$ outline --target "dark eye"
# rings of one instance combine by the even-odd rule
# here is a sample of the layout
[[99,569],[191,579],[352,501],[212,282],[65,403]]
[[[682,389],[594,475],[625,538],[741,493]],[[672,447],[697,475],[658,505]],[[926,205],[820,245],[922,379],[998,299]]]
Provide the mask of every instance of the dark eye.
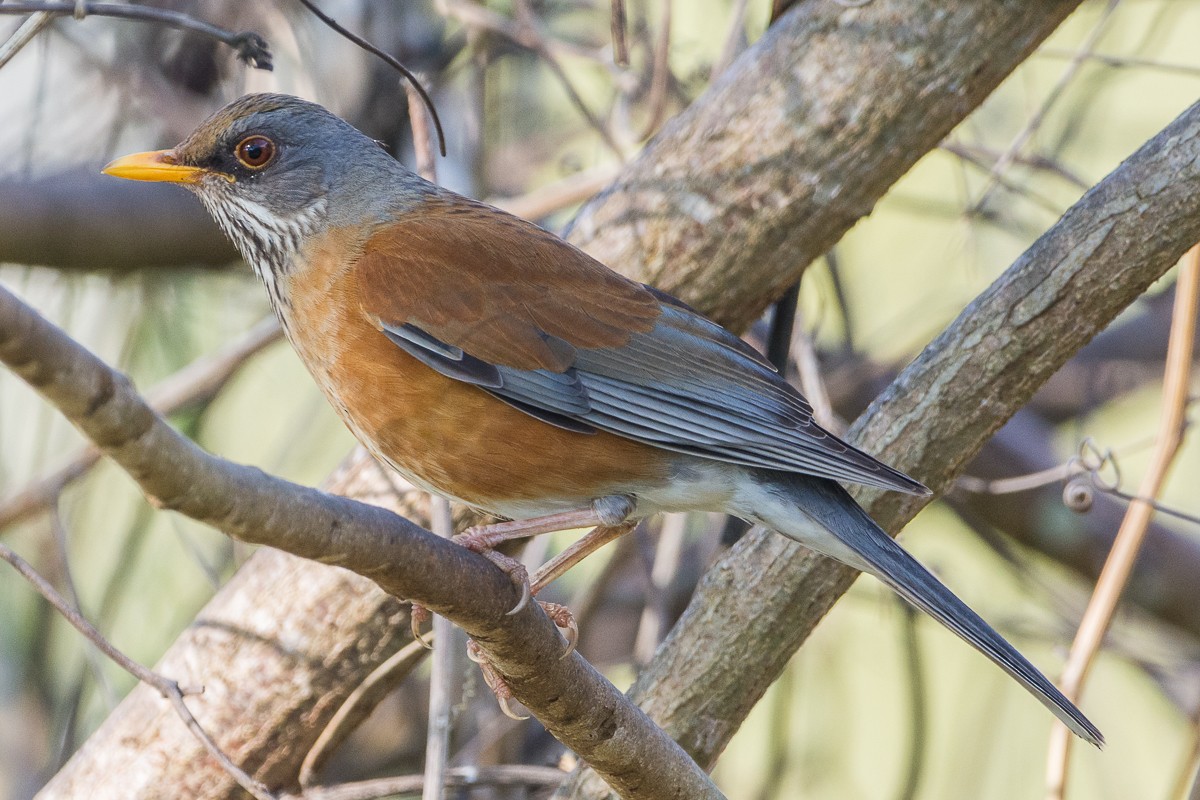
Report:
[[252,135],[239,142],[235,149],[235,155],[241,164],[251,169],[261,169],[271,162],[275,155],[276,147],[273,141],[261,135]]

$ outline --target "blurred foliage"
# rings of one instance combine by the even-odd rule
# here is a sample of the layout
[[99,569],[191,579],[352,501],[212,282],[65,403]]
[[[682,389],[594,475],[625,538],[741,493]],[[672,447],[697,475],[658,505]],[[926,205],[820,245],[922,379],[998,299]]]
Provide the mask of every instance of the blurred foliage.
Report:
[[[846,340],[877,361],[910,358],[1079,196],[1195,99],[1200,90],[1200,5],[1166,0],[1087,3],[935,152],[924,158],[836,248],[837,276],[846,291],[848,318],[840,312],[828,263],[812,270],[802,288],[802,326],[832,350]],[[804,797],[901,798],[906,775],[920,759],[915,798],[1011,798],[1040,796],[1049,716],[1003,675],[926,619],[915,620],[919,675],[928,701],[926,730],[913,732],[913,674],[903,642],[910,625],[895,599],[876,583],[863,580],[831,614],[745,724],[717,767],[716,778],[733,800]],[[412,152],[397,78],[289,4],[213,3],[211,20],[265,34],[277,55],[275,73],[248,72],[222,52],[198,48],[198,78],[184,57],[140,61],[121,54],[178,53],[190,46],[180,35],[99,19],[57,21],[0,73],[0,178],[43,174],[178,140],[203,114],[245,91],[271,89],[304,94],[348,116],[399,153]],[[428,76],[447,126],[451,157],[438,165],[446,185],[479,197],[513,196],[619,158],[572,105],[560,79],[536,55],[499,35],[438,17],[430,3],[380,4],[342,0],[323,4],[329,12]],[[151,664],[246,555],[241,547],[181,516],[152,512],[124,474],[104,464],[63,495],[56,514],[0,531],[0,535],[63,588],[69,570],[85,613],[133,658]],[[269,312],[265,298],[247,271],[144,271],[122,280],[4,264],[0,279],[145,389],[233,338]],[[97,656],[9,570],[0,568],[0,796],[28,797],[103,719],[133,680]],[[1082,704],[1110,738],[1104,753],[1076,749],[1073,798],[1165,798],[1186,753],[1189,725],[1168,684],[1196,660],[1196,643],[1131,616],[1120,621]],[[318,483],[353,445],[287,346],[276,345],[250,361],[211,402],[178,415],[174,421],[211,451],[305,483]],[[977,610],[1052,674],[1089,589],[1034,553],[1021,552],[1018,564],[1001,558],[944,508],[935,505],[908,528],[905,542]],[[562,45],[563,74],[630,156],[649,118],[647,70],[663,17],[663,2],[629,2],[632,68],[621,72],[610,63],[607,3],[546,0],[531,4],[542,31]],[[735,0],[691,0],[672,7],[668,116],[702,91],[724,54],[761,35],[770,4],[754,2],[730,35]],[[68,460],[83,443],[75,431],[13,377],[0,373],[0,499]],[[1138,485],[1158,414],[1156,384],[1059,429],[1064,460],[1084,434],[1117,450],[1127,488]],[[584,650],[620,682],[631,680],[630,650],[648,569],[636,553],[584,632]],[[1161,500],[1188,513],[1200,513],[1200,445],[1191,437]],[[389,769],[390,724],[367,724],[362,763],[339,765],[343,778]],[[601,575],[602,555],[555,587],[559,598],[576,596]],[[712,551],[714,525],[693,524],[687,540],[694,571]],[[1035,120],[1039,121],[997,186],[987,169]],[[520,3],[489,2],[486,9],[516,20]],[[376,713],[393,720],[404,713],[394,702]],[[1093,54],[1080,50],[1099,27]],[[1176,524],[1185,535],[1200,535],[1196,525]]]

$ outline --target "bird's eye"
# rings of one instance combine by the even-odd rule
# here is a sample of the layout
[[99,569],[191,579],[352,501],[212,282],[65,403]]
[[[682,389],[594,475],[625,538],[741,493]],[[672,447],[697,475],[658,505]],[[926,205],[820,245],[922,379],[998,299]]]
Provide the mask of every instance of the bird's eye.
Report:
[[235,148],[235,154],[239,162],[246,167],[254,170],[261,169],[271,162],[275,155],[276,147],[273,141],[261,135],[252,135],[240,141]]

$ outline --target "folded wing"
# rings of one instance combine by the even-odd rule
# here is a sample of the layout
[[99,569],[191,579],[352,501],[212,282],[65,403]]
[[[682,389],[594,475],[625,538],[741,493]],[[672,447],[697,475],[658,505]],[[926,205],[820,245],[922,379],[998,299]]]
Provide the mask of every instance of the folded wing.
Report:
[[674,451],[754,467],[812,475],[914,493],[925,493],[925,487],[816,426],[809,403],[750,346],[673,298],[626,279],[565,242],[527,222],[458,198],[447,199],[378,233],[368,242],[357,268],[365,312],[393,343],[426,365],[451,378],[471,383],[546,423],[582,433],[602,430]]

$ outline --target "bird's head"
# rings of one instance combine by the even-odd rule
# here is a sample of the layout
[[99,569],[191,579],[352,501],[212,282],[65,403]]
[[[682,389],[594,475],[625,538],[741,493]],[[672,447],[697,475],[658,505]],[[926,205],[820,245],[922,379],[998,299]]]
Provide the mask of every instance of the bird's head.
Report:
[[[173,149],[134,154],[116,160],[104,167],[105,174],[136,180],[178,183],[195,192],[256,271],[285,269],[305,238],[337,219],[330,219],[331,209],[349,210],[360,223],[383,213],[390,197],[419,188],[415,176],[405,170],[368,137],[320,106],[288,95],[258,94],[244,96],[215,113]],[[381,184],[392,184],[391,194],[380,191]]]

